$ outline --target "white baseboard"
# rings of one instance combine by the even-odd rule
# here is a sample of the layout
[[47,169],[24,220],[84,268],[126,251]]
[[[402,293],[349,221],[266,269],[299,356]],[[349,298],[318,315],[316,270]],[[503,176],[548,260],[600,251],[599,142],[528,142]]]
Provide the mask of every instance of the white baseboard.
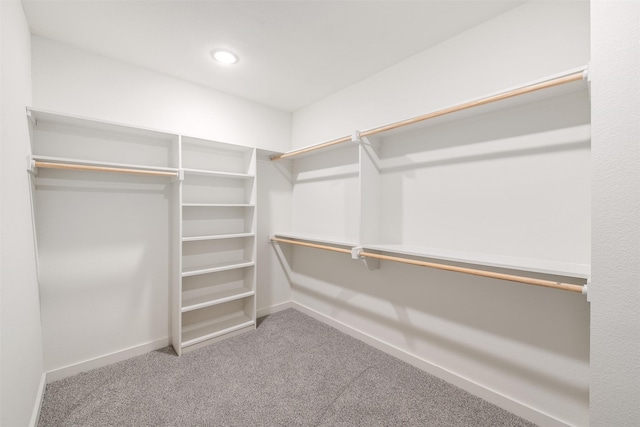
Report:
[[527,405],[454,373],[397,347],[320,313],[308,307],[294,301],[290,306],[346,334],[366,343],[377,349],[397,358],[485,400],[497,406],[536,424],[551,427],[567,427],[566,423]]
[[121,350],[102,356],[84,361],[71,365],[49,371],[46,375],[46,381],[49,383],[72,376],[77,374],[125,360],[134,357],[165,347],[169,346],[169,337],[161,339]]
[[[49,383],[72,376],[77,374],[108,365],[153,351],[170,345],[168,337],[155,341],[125,349],[92,359],[87,360],[71,365],[49,371],[46,375],[46,383]],[[285,310],[292,307],[291,301],[288,301],[258,310],[257,311],[258,318],[281,311]]]
[[46,382],[47,374],[43,372],[41,379],[38,389],[31,418],[29,424],[30,427],[37,427],[40,416],[40,413],[42,405],[47,381]]
[[292,307],[292,302],[290,301],[289,301],[281,303],[266,308],[258,309],[257,312],[257,318],[260,318],[281,311],[285,310]]

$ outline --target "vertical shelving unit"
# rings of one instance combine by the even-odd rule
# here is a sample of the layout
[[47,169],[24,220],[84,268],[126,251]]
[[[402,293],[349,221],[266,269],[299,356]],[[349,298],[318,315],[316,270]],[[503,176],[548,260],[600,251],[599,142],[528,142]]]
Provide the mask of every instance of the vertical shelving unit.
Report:
[[[171,342],[178,354],[196,349],[217,340],[254,329],[256,318],[256,150],[252,148],[85,118],[71,116],[29,108],[31,145],[28,169],[33,175],[34,189],[62,188],[86,192],[105,191],[115,194],[135,194],[139,193],[162,194],[160,205],[169,206],[168,220],[170,228],[169,239],[150,236],[157,244],[147,252],[167,255],[163,242],[169,241],[169,273],[171,280]],[[104,270],[89,283],[97,282],[113,274],[113,265],[92,253],[87,254]],[[118,273],[123,275],[123,265],[132,260],[121,250],[115,251],[111,245],[103,244],[121,263]],[[48,287],[52,268],[56,273],[60,263],[50,261],[43,282]],[[166,266],[164,258],[152,264],[160,273]],[[136,268],[129,275],[132,284],[138,284]],[[57,255],[50,248],[44,257],[48,261]],[[108,223],[115,235],[124,227]],[[87,287],[86,283],[78,279],[72,285]],[[44,222],[47,216],[34,214],[34,218]],[[164,213],[154,213],[154,219],[163,218]],[[156,304],[157,312],[167,313]],[[108,286],[113,284],[105,279]]]
[[255,149],[185,137],[180,138],[181,168],[183,179],[180,191],[179,233],[180,237],[178,277],[174,295],[173,346],[178,354],[196,349],[222,338],[255,329],[255,271],[256,247],[255,243],[256,223],[256,156]]
[[30,136],[30,154],[24,165],[29,174],[32,216],[35,233],[40,311],[43,324],[44,369],[55,378],[68,375],[78,361],[99,359],[106,354],[127,353],[129,349],[142,348],[149,343],[154,346],[166,346],[168,310],[172,261],[170,228],[172,208],[179,203],[174,195],[178,188],[179,154],[179,138],[177,134],[27,107]]

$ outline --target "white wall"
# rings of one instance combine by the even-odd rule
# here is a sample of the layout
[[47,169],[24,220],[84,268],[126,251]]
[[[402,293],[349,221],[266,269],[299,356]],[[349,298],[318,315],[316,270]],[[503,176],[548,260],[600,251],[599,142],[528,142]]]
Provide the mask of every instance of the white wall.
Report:
[[166,179],[154,179],[88,172],[39,170],[35,195],[37,236],[39,255],[41,302],[45,370],[50,373],[48,382],[77,372],[64,368],[85,363],[84,369],[96,366],[91,361],[116,352],[130,351],[126,355],[131,356],[168,345],[169,323],[170,258],[169,254],[171,225],[169,216],[171,203],[178,203],[171,196],[171,183]]
[[275,230],[289,229],[291,225],[291,189],[290,172],[283,163],[274,162],[270,161],[265,153],[259,152],[257,166],[258,197],[257,218],[257,305],[258,318],[260,317],[290,306],[291,296],[291,289],[285,270],[280,266],[277,255],[269,240],[269,235]]
[[628,426],[640,424],[640,371],[637,364],[640,359],[640,189],[640,82],[638,75],[640,64],[640,4],[636,1],[593,1],[592,6],[592,57],[593,201],[593,282],[591,296],[591,424],[595,426]]
[[[589,421],[589,305],[581,295],[386,263],[373,272],[346,256],[300,247],[291,253],[293,300],[303,309],[363,337],[476,394],[543,425],[561,424],[586,425]],[[392,240],[390,220],[400,220],[399,244],[432,239],[456,249],[544,257],[568,262],[589,263],[590,236],[589,107],[584,93],[576,99],[558,104],[546,101],[555,111],[551,116],[541,103],[542,114],[526,106],[512,112],[458,122],[476,144],[444,144],[447,138],[458,139],[462,131],[454,126],[436,127],[417,145],[437,143],[437,147],[426,154],[409,150],[418,143],[407,142],[378,152],[385,161],[402,163],[395,171],[381,174],[384,188],[380,214],[386,240]],[[589,2],[530,2],[293,114],[293,139],[295,147],[317,143],[424,113],[589,63]],[[503,223],[499,207],[486,217],[487,201],[480,196],[488,188],[490,200],[505,208],[504,199],[518,196],[513,205],[534,207],[518,213],[523,234],[514,235],[518,221]],[[316,162],[304,184],[319,185],[332,162],[319,154],[319,160],[300,159],[294,171]],[[320,229],[321,214],[309,216],[294,189],[292,223]],[[340,178],[325,181],[325,193],[315,190],[315,199],[328,192],[341,199],[331,205],[351,205]],[[449,203],[461,208],[454,211],[423,210],[430,203]],[[437,225],[425,220],[428,227],[416,228],[423,212],[436,217]],[[345,164],[345,149],[333,152],[336,169]],[[462,191],[478,200],[466,204],[450,195]],[[563,113],[563,108],[580,105],[574,116]],[[345,211],[335,224],[351,223]],[[572,215],[560,211],[564,203],[571,204]],[[355,231],[343,231],[343,239],[359,234]],[[543,198],[545,205],[535,207],[534,198]],[[464,233],[446,238],[461,228]],[[557,215],[542,212],[545,206]],[[549,175],[535,175],[549,168]],[[550,120],[548,127],[539,124]]]
[[33,59],[33,102],[35,107],[76,115],[172,132],[202,138],[278,151],[286,151],[290,148],[291,114],[283,112],[213,90],[158,73],[120,62],[39,37],[32,37]]
[[419,115],[545,76],[586,65],[589,59],[589,3],[585,1],[531,2],[465,32],[299,111],[293,117],[293,144],[295,148],[349,135],[355,130],[365,130]]
[[1,413],[0,424],[4,426],[23,426],[34,425],[43,384],[43,367],[39,300],[29,193],[30,186],[25,163],[29,145],[29,136],[25,108],[31,101],[31,84],[30,35],[20,1],[1,1],[0,5],[1,21],[1,97],[2,101],[1,112],[0,182],[1,206],[0,242],[1,246],[0,268],[1,292],[1,321],[2,329],[0,358],[1,362]]

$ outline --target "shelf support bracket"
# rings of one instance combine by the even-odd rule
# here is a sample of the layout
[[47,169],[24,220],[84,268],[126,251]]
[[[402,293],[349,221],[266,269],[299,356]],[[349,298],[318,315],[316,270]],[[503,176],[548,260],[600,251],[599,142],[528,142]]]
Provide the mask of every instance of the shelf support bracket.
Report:
[[582,288],[582,294],[586,296],[588,302],[591,302],[590,295],[588,291],[588,288],[591,284],[591,279],[589,278]]
[[589,97],[590,99],[591,97],[591,77],[590,68],[588,65],[587,67],[583,72],[583,79],[586,81],[587,85],[587,89]]
[[27,158],[27,172],[35,176],[36,175],[38,174],[38,170],[33,159],[31,155],[28,155]]
[[351,136],[351,141],[358,144],[364,143],[364,142],[360,136],[360,131],[356,130],[354,130]]
[[26,115],[28,119],[31,123],[33,127],[36,127],[37,125],[37,121],[32,113],[32,112],[27,106],[26,111]]
[[367,267],[370,271],[374,270],[378,270],[380,267],[380,260],[361,256],[359,252],[363,251],[363,246],[352,247],[351,251],[352,259],[357,259],[362,260]]
[[178,169],[177,173],[175,177],[176,178],[172,178],[171,182],[179,182],[184,181],[184,169]]
[[357,143],[358,144],[370,146],[372,145],[368,137],[365,137],[361,136],[361,132],[358,130],[354,130],[351,136],[351,142]]

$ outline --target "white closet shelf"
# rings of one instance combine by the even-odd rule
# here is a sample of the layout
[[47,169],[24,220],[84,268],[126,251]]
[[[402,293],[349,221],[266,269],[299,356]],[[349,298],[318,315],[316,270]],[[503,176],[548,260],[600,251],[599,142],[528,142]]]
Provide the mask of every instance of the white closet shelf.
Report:
[[36,128],[45,124],[49,124],[71,128],[77,128],[90,129],[93,131],[107,132],[122,135],[138,137],[165,142],[172,142],[177,135],[166,131],[129,125],[120,123],[79,116],[31,107],[27,107],[27,115]]
[[255,262],[247,260],[243,260],[241,261],[229,262],[213,264],[208,265],[204,266],[192,267],[184,268],[182,272],[182,277],[186,277],[223,271],[236,269],[254,266]]
[[186,326],[182,328],[182,337],[181,348],[185,348],[235,331],[248,327],[252,327],[255,323],[252,319],[241,312],[231,315],[213,319],[208,321],[198,323]]
[[590,275],[590,265],[586,264],[571,263],[548,260],[533,259],[489,254],[474,253],[427,247],[409,245],[387,244],[376,244],[374,245],[362,245],[364,251],[375,251],[438,260],[514,270],[584,279],[588,279]]
[[583,279],[590,279],[590,264],[584,264],[498,255],[475,253],[428,247],[412,245],[394,244],[369,244],[363,245],[352,242],[348,242],[343,239],[288,232],[286,233],[275,233],[273,237],[314,243],[324,245],[339,246],[353,248],[360,248],[365,251],[383,252],[389,254],[422,258],[497,268]]
[[255,175],[249,174],[239,173],[225,172],[217,171],[213,171],[198,169],[194,169],[184,168],[183,170],[185,174],[189,174],[206,176],[215,177],[227,178],[240,179],[251,179],[255,178]]
[[488,94],[482,97],[469,100],[458,104],[459,106],[470,105],[470,107],[442,115],[439,112],[457,108],[457,106],[449,106],[425,115],[436,115],[435,117],[417,121],[404,126],[394,127],[390,125],[388,130],[384,129],[371,135],[377,136],[384,140],[408,132],[415,132],[430,127],[435,126],[506,109],[510,109],[520,106],[576,92],[589,90],[586,78],[579,79],[533,91],[527,92],[488,103],[479,105],[472,105],[485,99],[497,97],[504,93],[518,92],[545,82],[581,73],[584,75],[588,67],[584,66],[527,83],[523,85],[510,87],[504,90]]
[[249,289],[242,287],[243,288],[233,289],[206,294],[191,298],[183,298],[183,306],[181,310],[183,313],[186,312],[227,302],[256,295],[255,293]]
[[228,239],[239,238],[244,238],[255,237],[255,233],[238,233],[234,234],[209,235],[185,237],[181,238],[183,242],[195,241],[212,240]]
[[347,240],[343,238],[339,237],[329,236],[324,236],[310,234],[291,232],[283,232],[279,233],[274,233],[274,237],[282,238],[287,239],[299,240],[316,243],[347,247],[351,248],[359,245],[354,241]]
[[174,168],[134,164],[110,162],[88,160],[84,159],[70,158],[39,155],[35,154],[31,156],[32,161],[44,162],[60,164],[68,164],[82,166],[88,166],[105,167],[151,171],[158,172],[165,172],[177,174],[179,169]]
[[[430,126],[490,112],[561,95],[582,90],[587,90],[588,86],[586,78],[587,66],[572,69],[524,84],[452,105],[442,107],[421,115],[360,132],[360,137],[385,137],[409,131],[414,131],[424,126]],[[353,140],[352,134],[329,141],[304,147],[284,153],[272,156],[270,160],[278,160],[298,156],[307,155],[318,150],[325,150]]]
[[211,140],[185,135],[183,135],[182,140],[183,146],[183,150],[193,150],[198,151],[202,149],[213,150],[224,152],[232,152],[240,154],[250,153],[253,148],[248,146],[238,145],[217,140]]
[[253,204],[227,204],[205,203],[184,203],[183,202],[182,207],[237,207],[252,208],[256,206]]

